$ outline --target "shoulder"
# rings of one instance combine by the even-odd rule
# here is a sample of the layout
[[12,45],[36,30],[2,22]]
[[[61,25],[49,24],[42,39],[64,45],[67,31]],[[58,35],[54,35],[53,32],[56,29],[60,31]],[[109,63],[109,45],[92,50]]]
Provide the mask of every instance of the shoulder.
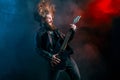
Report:
[[47,30],[44,28],[42,27],[38,29],[37,32],[37,36],[41,37],[43,35],[47,33]]

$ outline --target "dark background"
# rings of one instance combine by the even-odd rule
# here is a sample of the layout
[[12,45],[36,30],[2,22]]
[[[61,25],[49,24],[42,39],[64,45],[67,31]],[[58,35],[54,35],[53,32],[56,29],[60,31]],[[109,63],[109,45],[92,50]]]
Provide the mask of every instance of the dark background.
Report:
[[[66,33],[69,28],[69,24],[71,24],[74,17],[78,15],[81,15],[82,17],[80,21],[77,25],[78,29],[75,36],[73,40],[70,44],[71,44],[73,48],[75,53],[73,57],[77,63],[80,70],[82,80],[107,80],[111,79],[115,80],[115,78],[119,78],[118,74],[120,70],[119,68],[120,66],[120,60],[119,55],[120,57],[120,51],[119,47],[120,43],[120,16],[119,12],[120,12],[119,0],[114,0],[114,2],[111,1],[113,0],[100,0],[102,1],[92,0],[53,0],[53,2],[56,6],[55,24],[62,32]],[[39,1],[40,0],[0,0],[0,80],[49,80],[47,76],[47,70],[49,69],[47,61],[36,53],[35,50],[35,38],[36,32],[39,27],[39,23],[34,20],[34,16],[33,15],[35,8],[35,7]],[[66,73],[62,72],[60,76],[60,80],[65,80],[69,78]]]

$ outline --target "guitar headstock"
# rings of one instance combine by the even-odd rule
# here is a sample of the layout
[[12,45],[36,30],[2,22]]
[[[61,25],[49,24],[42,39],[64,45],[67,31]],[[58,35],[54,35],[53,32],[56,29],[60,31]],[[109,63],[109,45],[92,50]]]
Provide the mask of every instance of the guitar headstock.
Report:
[[73,23],[74,24],[75,24],[80,20],[81,16],[78,16],[74,18]]

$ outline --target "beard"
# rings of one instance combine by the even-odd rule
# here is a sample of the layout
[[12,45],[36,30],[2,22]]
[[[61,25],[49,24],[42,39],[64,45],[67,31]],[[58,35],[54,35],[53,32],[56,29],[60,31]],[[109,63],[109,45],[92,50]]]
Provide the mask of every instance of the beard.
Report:
[[55,30],[56,28],[54,24],[52,23],[50,24],[46,22],[45,23],[44,25],[47,27],[48,30]]

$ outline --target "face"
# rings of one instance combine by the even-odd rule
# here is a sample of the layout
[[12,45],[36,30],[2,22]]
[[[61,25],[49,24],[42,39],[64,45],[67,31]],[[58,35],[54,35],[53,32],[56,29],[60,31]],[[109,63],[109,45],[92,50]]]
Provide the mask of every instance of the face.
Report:
[[53,18],[51,14],[47,14],[45,20],[51,27],[53,23]]

